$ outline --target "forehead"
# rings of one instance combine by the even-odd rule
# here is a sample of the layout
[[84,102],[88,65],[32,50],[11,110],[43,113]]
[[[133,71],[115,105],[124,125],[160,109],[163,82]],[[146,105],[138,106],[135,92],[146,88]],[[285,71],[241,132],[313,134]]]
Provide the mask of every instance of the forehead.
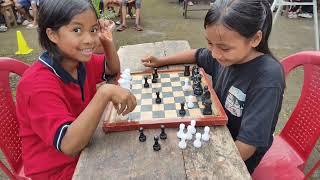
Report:
[[92,24],[92,25],[96,24],[97,20],[96,14],[92,11],[94,10],[88,9],[83,12],[76,15],[72,18],[69,24],[77,24],[88,25]]
[[215,43],[224,43],[228,44],[229,43],[233,43],[237,41],[244,40],[245,40],[245,37],[242,36],[237,32],[227,28],[223,25],[220,24],[216,25],[208,26],[205,31],[206,31],[206,37],[210,42]]

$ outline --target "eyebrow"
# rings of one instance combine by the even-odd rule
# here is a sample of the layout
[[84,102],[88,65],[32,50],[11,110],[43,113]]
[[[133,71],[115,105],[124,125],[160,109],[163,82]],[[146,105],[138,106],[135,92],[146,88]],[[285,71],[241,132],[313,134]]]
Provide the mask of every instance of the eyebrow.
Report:
[[[70,25],[78,25],[83,26],[83,24],[79,22],[75,21],[71,22],[70,21]],[[96,23],[92,25],[92,27],[100,25],[97,23],[96,21]]]

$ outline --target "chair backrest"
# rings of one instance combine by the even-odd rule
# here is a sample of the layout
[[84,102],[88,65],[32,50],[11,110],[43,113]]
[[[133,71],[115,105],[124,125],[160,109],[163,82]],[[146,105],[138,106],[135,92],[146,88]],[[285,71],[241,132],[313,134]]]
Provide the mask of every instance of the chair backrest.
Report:
[[19,126],[16,114],[16,110],[11,91],[9,79],[10,72],[14,73],[22,77],[23,72],[30,66],[15,59],[7,58],[0,58],[0,147],[8,162],[11,167],[16,174],[21,168],[23,163],[22,160],[22,154],[21,139],[19,136]]
[[305,51],[290,56],[286,58],[280,63],[284,66],[286,77],[290,71],[299,66],[303,66],[304,70],[304,78],[303,85],[300,97],[288,121],[283,129],[279,135],[288,142],[295,150],[304,161],[306,161],[316,143],[320,136],[320,51]]

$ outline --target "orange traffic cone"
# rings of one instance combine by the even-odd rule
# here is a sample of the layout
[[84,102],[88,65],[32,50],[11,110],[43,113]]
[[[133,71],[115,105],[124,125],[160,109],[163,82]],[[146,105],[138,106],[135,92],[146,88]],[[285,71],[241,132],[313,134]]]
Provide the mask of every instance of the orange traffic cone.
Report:
[[21,55],[28,54],[34,50],[30,48],[29,47],[26,42],[21,32],[19,31],[17,31],[16,34],[17,34],[17,38],[18,50],[15,54],[17,55]]

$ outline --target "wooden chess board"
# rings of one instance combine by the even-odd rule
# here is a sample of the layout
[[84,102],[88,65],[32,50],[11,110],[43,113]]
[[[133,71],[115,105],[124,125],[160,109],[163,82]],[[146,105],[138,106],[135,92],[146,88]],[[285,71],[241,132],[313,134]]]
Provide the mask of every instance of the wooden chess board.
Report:
[[[225,125],[227,122],[227,117],[220,103],[216,94],[212,88],[211,82],[201,68],[200,73],[202,76],[202,86],[207,85],[211,94],[212,106],[212,115],[203,115],[202,111],[204,107],[201,100],[201,96],[196,97],[193,93],[192,87],[187,91],[183,91],[182,88],[185,78],[191,78],[189,77],[185,77],[183,71],[177,70],[162,71],[158,70],[159,78],[157,79],[157,83],[151,83],[152,77],[150,72],[132,73],[132,85],[131,92],[135,95],[137,102],[136,108],[128,115],[128,119],[124,120],[122,116],[118,115],[112,104],[108,105],[104,115],[103,129],[105,132],[124,131],[138,129],[141,127],[148,128],[160,128],[160,125],[164,124],[166,128],[177,128],[180,123],[188,123],[194,118],[197,122],[197,126]],[[187,105],[188,95],[194,95],[194,106],[192,109],[188,109]],[[186,115],[182,117],[178,114],[181,107],[180,102],[185,102]],[[155,100],[157,91],[160,91],[161,104],[156,104]],[[148,81],[150,88],[144,88],[144,76],[149,76]],[[190,86],[192,86],[192,80],[190,80]]]

